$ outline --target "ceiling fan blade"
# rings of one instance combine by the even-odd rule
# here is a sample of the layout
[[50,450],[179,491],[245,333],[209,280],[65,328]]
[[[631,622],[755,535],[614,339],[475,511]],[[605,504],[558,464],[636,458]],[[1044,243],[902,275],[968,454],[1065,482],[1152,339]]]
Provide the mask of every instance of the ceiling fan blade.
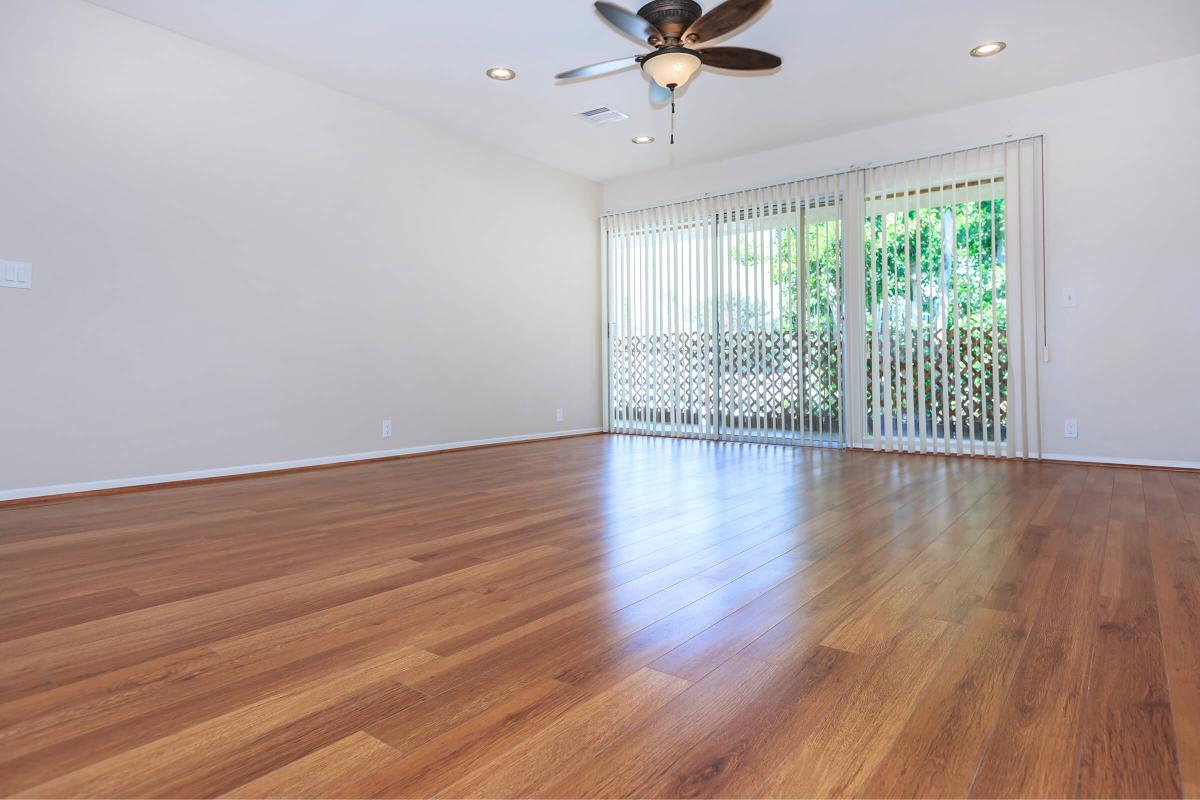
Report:
[[755,49],[736,47],[717,47],[697,51],[700,55],[704,65],[721,69],[754,71],[774,69],[782,65],[782,59],[776,55]]
[[629,57],[601,62],[581,67],[557,74],[555,78],[560,80],[566,79],[598,76],[618,71],[639,64],[636,56]]
[[597,12],[626,35],[642,44],[648,44],[651,40],[663,41],[664,37],[657,27],[642,17],[617,5],[599,0],[595,5]]
[[655,105],[664,105],[670,102],[672,94],[670,90],[662,87],[652,80],[649,83],[649,92],[650,102]]
[[762,9],[769,4],[770,0],[727,0],[695,21],[685,32],[682,38],[685,43],[693,44],[713,40],[737,29],[749,21]]

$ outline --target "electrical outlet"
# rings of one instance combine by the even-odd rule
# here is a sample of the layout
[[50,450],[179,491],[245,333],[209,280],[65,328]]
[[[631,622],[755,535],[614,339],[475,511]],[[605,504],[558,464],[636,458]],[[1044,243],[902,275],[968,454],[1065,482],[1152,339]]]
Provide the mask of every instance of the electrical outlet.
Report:
[[382,420],[382,438],[390,438],[393,434],[393,429],[392,420],[388,419]]
[[0,260],[0,286],[9,288],[32,289],[32,264],[28,262],[23,262]]
[[1078,438],[1078,424],[1076,418],[1068,418],[1064,424],[1064,438]]
[[555,418],[557,422],[563,422],[565,417],[564,413],[564,409],[560,408],[557,408],[555,414]]

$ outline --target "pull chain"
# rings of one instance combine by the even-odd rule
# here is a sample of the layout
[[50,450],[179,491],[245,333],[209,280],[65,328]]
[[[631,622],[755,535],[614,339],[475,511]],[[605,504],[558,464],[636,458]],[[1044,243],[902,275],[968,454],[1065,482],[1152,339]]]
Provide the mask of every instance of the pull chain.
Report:
[[671,97],[671,109],[670,132],[670,143],[672,146],[675,142],[675,85],[669,86]]

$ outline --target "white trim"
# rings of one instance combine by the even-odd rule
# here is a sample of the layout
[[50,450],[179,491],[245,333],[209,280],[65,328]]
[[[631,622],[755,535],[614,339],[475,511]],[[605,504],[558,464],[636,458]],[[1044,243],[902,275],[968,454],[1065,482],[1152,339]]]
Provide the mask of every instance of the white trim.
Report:
[[586,428],[426,445],[388,450],[364,452],[260,464],[235,466],[148,476],[120,478],[78,483],[0,490],[0,501],[35,498],[119,488],[259,473],[268,473],[283,470],[349,462],[383,459],[400,456],[497,444],[520,442],[597,433],[603,430],[599,427]]
[[601,344],[602,394],[602,431],[609,432],[611,425],[611,384],[609,376],[611,361],[611,334],[612,324],[610,320],[609,301],[608,240],[608,220],[601,216],[599,223],[600,231],[600,275],[601,323],[602,328],[600,340]]
[[1055,454],[1047,453],[1042,456],[1043,460],[1054,461],[1094,462],[1101,464],[1110,464],[1118,466],[1134,466],[1159,467],[1185,469],[1200,469],[1200,462],[1173,460],[1094,456],[1081,454]]

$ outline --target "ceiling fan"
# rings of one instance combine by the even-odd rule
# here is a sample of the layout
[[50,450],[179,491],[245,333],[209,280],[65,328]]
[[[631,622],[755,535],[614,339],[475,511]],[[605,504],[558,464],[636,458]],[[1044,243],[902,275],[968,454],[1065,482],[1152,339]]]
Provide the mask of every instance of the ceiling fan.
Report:
[[636,14],[611,3],[602,0],[594,4],[598,13],[631,39],[654,48],[650,53],[602,62],[559,73],[557,80],[599,76],[637,65],[651,78],[651,100],[656,103],[672,102],[675,90],[685,85],[702,66],[741,71],[769,70],[781,66],[782,60],[777,56],[760,50],[737,47],[695,47],[734,31],[753,18],[771,0],[728,0],[705,13],[695,0],[653,0],[640,8]]

